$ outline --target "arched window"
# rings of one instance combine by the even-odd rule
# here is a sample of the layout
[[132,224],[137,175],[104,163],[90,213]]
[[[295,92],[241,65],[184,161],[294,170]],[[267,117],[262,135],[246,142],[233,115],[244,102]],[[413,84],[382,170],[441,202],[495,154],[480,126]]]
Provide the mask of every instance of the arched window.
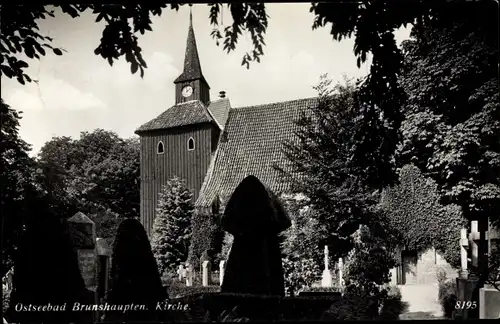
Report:
[[157,147],[157,154],[163,154],[164,152],[164,145],[162,141],[159,141]]
[[193,138],[191,136],[188,141],[188,151],[194,150],[195,148],[195,143]]

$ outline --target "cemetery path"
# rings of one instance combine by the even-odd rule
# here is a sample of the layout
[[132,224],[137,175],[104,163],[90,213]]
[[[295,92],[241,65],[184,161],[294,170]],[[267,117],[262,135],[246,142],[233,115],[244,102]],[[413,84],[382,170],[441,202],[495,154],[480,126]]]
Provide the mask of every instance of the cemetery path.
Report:
[[444,319],[442,310],[438,298],[438,284],[416,284],[414,285],[403,285],[397,286],[400,288],[402,296],[402,300],[408,304],[408,308],[406,312],[400,316],[400,319],[411,320],[419,320],[440,319]]

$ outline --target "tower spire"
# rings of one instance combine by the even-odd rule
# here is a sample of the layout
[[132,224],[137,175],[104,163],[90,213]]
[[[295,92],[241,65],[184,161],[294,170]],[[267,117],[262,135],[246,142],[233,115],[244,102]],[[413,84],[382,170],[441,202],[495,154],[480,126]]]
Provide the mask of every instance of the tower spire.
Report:
[[184,65],[183,73],[173,82],[182,82],[197,79],[204,79],[201,68],[197,47],[193,26],[192,17],[192,6],[190,3],[190,13],[189,20],[190,18],[186,47]]

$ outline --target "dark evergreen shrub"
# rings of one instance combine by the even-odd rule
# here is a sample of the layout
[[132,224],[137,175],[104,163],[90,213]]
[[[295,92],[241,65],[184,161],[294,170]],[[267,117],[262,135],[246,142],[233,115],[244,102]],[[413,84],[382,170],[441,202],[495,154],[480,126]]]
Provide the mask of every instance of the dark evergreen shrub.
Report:
[[111,288],[108,292],[106,300],[109,304],[124,305],[134,303],[132,304],[147,305],[147,310],[143,311],[115,312],[107,312],[105,318],[106,320],[121,321],[121,320],[132,321],[163,320],[168,314],[164,312],[159,312],[155,310],[157,302],[161,302],[168,298],[168,295],[162,284],[156,261],[152,252],[149,240],[145,231],[141,223],[135,219],[126,219],[120,223],[113,247],[111,276],[112,280],[112,284]]
[[[6,313],[6,320],[13,323],[27,323],[58,322],[65,323],[92,320],[88,314],[72,311],[73,302],[84,302],[88,293],[81,275],[76,251],[73,249],[69,235],[69,229],[67,223],[53,216],[47,212],[41,211],[39,215],[34,215],[27,221],[19,251],[14,260],[13,289],[10,296],[10,306]],[[20,311],[14,307],[22,305],[26,306],[31,305],[50,306],[66,305],[66,311],[50,311],[46,309],[38,311]]]
[[151,246],[158,265],[159,271],[162,276],[165,271],[175,272],[180,264],[185,262],[188,257],[188,251],[192,232],[191,228],[191,224],[194,208],[192,199],[193,195],[181,179],[174,177],[168,181],[159,195],[158,205],[152,231]]

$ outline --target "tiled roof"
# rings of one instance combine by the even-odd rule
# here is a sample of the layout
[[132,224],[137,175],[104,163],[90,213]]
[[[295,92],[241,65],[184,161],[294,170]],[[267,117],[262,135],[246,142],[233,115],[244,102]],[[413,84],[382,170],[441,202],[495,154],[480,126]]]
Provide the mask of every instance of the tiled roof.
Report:
[[142,132],[165,129],[208,122],[214,122],[214,119],[201,101],[195,100],[182,103],[180,103],[171,107],[154,119],[140,126],[135,132],[137,134]]
[[289,189],[289,185],[280,179],[279,174],[273,166],[277,164],[284,167],[286,162],[282,149],[283,140],[294,139],[294,131],[298,128],[294,122],[300,117],[300,112],[312,106],[318,101],[317,97],[241,108],[234,108],[230,110],[226,127],[221,138],[215,155],[212,160],[199,196],[196,203],[196,208],[209,208],[217,197],[224,202],[228,199],[239,183],[248,175],[254,175],[265,185],[278,194]]
[[230,102],[228,98],[223,98],[225,99],[221,99],[211,102],[210,103],[208,109],[209,109],[213,116],[223,129],[225,125],[228,117],[229,111],[231,108]]

